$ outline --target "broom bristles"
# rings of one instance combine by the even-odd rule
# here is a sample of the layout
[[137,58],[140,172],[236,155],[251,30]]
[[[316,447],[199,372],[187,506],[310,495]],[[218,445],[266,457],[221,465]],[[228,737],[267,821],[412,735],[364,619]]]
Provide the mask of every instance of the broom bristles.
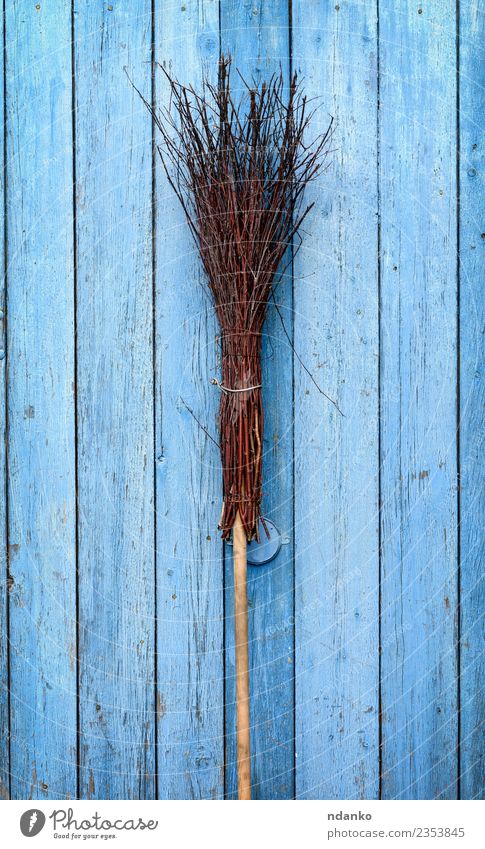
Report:
[[261,379],[261,337],[270,293],[284,255],[312,205],[303,206],[304,187],[319,174],[327,156],[332,128],[331,120],[325,132],[309,144],[305,136],[316,108],[310,109],[294,74],[286,97],[282,71],[259,85],[251,86],[240,76],[245,93],[236,103],[231,92],[230,58],[221,56],[217,87],[204,80],[200,93],[179,83],[164,70],[170,89],[170,105],[160,113],[145,101],[163,138],[158,149],[169,181],[181,203],[200,253],[222,333],[222,376],[219,421],[224,497],[220,526],[223,538],[228,538],[239,510],[247,541],[258,537],[262,493],[263,413]]

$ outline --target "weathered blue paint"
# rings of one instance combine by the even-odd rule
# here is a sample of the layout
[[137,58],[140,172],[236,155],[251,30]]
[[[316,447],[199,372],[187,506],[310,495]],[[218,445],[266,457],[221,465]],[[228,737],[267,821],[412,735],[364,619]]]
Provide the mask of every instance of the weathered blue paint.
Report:
[[295,496],[296,700],[297,798],[376,798],[379,789],[378,662],[378,289],[377,260],[378,241],[377,200],[377,12],[375,3],[309,5],[303,1],[294,3],[293,61],[296,69],[302,74],[309,97],[321,97],[321,105],[314,118],[313,133],[326,128],[331,114],[336,122],[329,171],[322,174],[307,196],[316,204],[304,227],[307,234],[295,263],[295,348],[325,391],[339,404],[343,416],[315,388],[304,371],[295,363]]
[[[0,796],[45,798],[221,798],[235,795],[232,563],[216,529],[221,500],[220,454],[193,416],[215,437],[218,394],[208,381],[219,369],[217,329],[196,249],[157,159],[152,173],[152,125],[148,114],[127,80],[125,66],[142,92],[151,97],[153,57],[196,86],[205,72],[215,78],[220,46],[249,78],[294,67],[304,75],[307,94],[324,98],[313,124],[315,134],[331,113],[337,118],[330,167],[308,193],[315,203],[293,274],[281,283],[276,297],[297,352],[346,417],[319,394],[294,356],[273,307],[269,310],[264,351],[265,445],[265,512],[290,539],[273,562],[249,572],[254,798],[449,798],[484,797],[483,521],[481,336],[483,321],[483,86],[483,0],[468,4],[445,0],[429,5],[397,0],[352,3],[212,0],[87,2],[26,4],[6,0],[6,220],[8,269],[5,303],[9,319],[0,374]],[[166,85],[158,72],[154,90],[158,104],[166,103]],[[72,78],[71,27],[75,38]]]
[[75,35],[77,320],[78,515],[79,625],[80,793],[85,798],[151,798],[155,796],[154,567],[153,398],[152,343],[151,130],[146,111],[124,72],[125,64],[144,90],[150,89],[151,9],[149,0],[109,5],[80,0],[75,5],[74,31]]
[[[294,630],[293,587],[293,470],[292,466],[293,428],[292,350],[274,305],[270,305],[264,329],[263,357],[263,399],[265,406],[263,453],[264,494],[263,511],[290,540],[271,563],[261,568],[248,569],[248,588],[250,664],[252,775],[252,798],[287,799],[294,795]],[[259,80],[281,69],[287,85],[289,80],[289,46],[288,3],[283,0],[257,4],[234,1],[221,4],[221,49],[232,56],[233,63],[248,80]],[[227,724],[226,789],[228,799],[237,797],[235,737],[235,693],[233,591],[233,567],[231,553],[227,548],[226,565],[226,719]],[[291,339],[293,320],[291,262],[275,293],[277,303]],[[234,90],[242,95],[244,86],[233,73]]]
[[485,4],[481,1],[474,4],[462,5],[459,24],[459,89],[460,93],[459,132],[460,158],[459,162],[460,316],[460,515],[461,571],[460,592],[461,608],[460,663],[461,750],[460,767],[461,797],[469,799],[483,799],[485,795],[485,737],[483,725],[485,714],[485,678],[484,633],[485,593],[483,566],[485,555],[484,542],[485,482],[483,452],[483,413],[485,406],[483,371],[483,334],[485,323],[484,294],[484,271],[485,231],[483,214],[485,193],[484,117],[485,113]]
[[[156,457],[157,509],[157,689],[159,798],[223,798],[224,788],[223,599],[222,545],[217,528],[220,505],[221,474],[218,449],[195,421],[195,417],[217,438],[216,413],[219,398],[209,378],[217,372],[217,328],[196,248],[189,233],[181,207],[168,184],[157,157],[156,272]],[[216,81],[219,50],[218,5],[214,0],[172,6],[168,15],[158,8],[155,19],[155,59],[184,82],[200,84],[204,72]],[[167,104],[167,82],[159,69],[155,76],[157,104]]]
[[[6,449],[7,443],[6,414],[6,277],[4,273],[5,265],[5,228],[0,228],[0,256],[2,283],[0,287],[0,493],[0,664],[0,799],[8,799],[10,790],[9,737],[8,655],[8,598],[7,531]],[[0,155],[3,161],[4,153],[5,104],[2,99],[0,110]],[[5,168],[3,167],[0,174],[0,202],[4,209],[5,201]],[[4,51],[0,57],[0,82],[4,84]],[[3,45],[4,29],[4,20],[3,15],[0,24],[0,35]]]
[[76,659],[74,345],[74,283],[72,197],[72,161],[70,9],[60,0],[39,7],[6,3],[7,215],[8,241],[7,307],[8,487],[8,552],[11,587],[9,597],[11,789],[13,798],[59,798],[76,796]]
[[457,797],[457,501],[456,422],[457,378],[456,329],[457,282],[456,277],[456,25],[454,0],[445,0],[420,6],[406,0],[383,5],[379,19],[380,43],[380,119],[379,123],[381,255],[381,468],[382,538],[381,591],[382,793],[384,798],[448,799]]

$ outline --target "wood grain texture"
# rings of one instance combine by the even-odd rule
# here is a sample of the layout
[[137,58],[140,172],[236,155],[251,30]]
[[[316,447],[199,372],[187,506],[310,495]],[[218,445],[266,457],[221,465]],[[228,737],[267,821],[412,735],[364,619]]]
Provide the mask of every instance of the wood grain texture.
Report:
[[153,798],[155,794],[154,734],[155,730],[154,636],[154,535],[151,181],[151,127],[142,103],[123,72],[125,65],[143,90],[149,90],[151,75],[151,8],[149,0],[103,4],[79,0],[75,6],[77,307],[77,342],[79,535],[80,793],[87,798]]
[[[152,178],[152,122],[123,70],[150,99],[153,55],[181,80],[199,86],[204,72],[215,80],[220,46],[249,78],[298,69],[309,97],[322,96],[312,133],[336,119],[331,167],[307,193],[316,206],[305,223],[303,248],[276,293],[283,319],[299,356],[346,417],[318,392],[292,352],[274,307],[269,308],[263,355],[265,418],[264,511],[291,540],[268,566],[249,569],[253,798],[451,798],[485,797],[483,610],[483,250],[483,120],[485,69],[483,0],[325,2],[250,0],[117,0],[111,3],[6,0],[6,49],[6,230],[0,227],[0,263],[6,250],[8,270],[0,320],[0,446],[0,797],[38,798],[154,798],[235,798],[236,788],[233,568],[230,546],[224,554],[217,526],[223,493],[219,451],[200,425],[217,439],[218,391],[208,381],[220,373],[218,331],[198,254],[157,158]],[[157,71],[154,90],[158,104],[167,103],[163,74]]]
[[[270,304],[263,332],[263,401],[265,408],[263,452],[263,512],[291,542],[282,547],[276,559],[264,566],[248,569],[252,776],[252,799],[291,799],[294,793],[294,640],[293,575],[293,479],[292,456],[293,448],[292,351],[274,306]],[[265,0],[259,3],[241,3],[236,0],[221,0],[221,49],[231,54],[234,66],[248,79],[261,80],[282,68],[285,79],[289,81],[289,21],[287,0]],[[226,792],[228,798],[234,798],[237,791],[235,745],[235,685],[234,670],[233,563],[227,546],[226,569],[226,632]],[[293,318],[291,269],[288,269],[276,292],[276,299],[291,339]],[[243,85],[233,73],[234,92],[243,94]]]
[[[157,682],[159,798],[179,799],[222,798],[224,790],[223,599],[222,545],[217,527],[221,504],[222,477],[218,450],[193,416],[217,439],[216,413],[219,399],[209,380],[217,371],[217,328],[200,261],[182,211],[157,158],[156,273],[156,437],[157,545]],[[216,0],[188,0],[180,5],[157,6],[155,18],[155,59],[182,81],[199,87],[204,73],[216,81],[219,50],[218,7]],[[160,107],[167,104],[167,86],[161,71],[156,72],[156,102]]]
[[382,575],[382,793],[384,798],[448,799],[457,797],[457,562],[456,373],[456,82],[455,3],[447,0],[421,6],[404,0],[380,5],[380,43],[381,349]]
[[72,221],[71,22],[69,6],[58,0],[40,7],[12,2],[6,4],[7,49],[6,54],[8,271],[8,337],[7,341],[9,510],[8,549],[11,586],[10,599],[11,781],[13,798],[59,799],[76,796],[76,675],[74,341],[74,287]]
[[[6,392],[6,308],[7,294],[5,268],[5,228],[0,228],[0,258],[2,281],[0,288],[0,800],[9,798],[10,767],[9,762],[9,704],[8,633],[8,587],[7,546],[8,542],[7,513],[7,465]],[[0,203],[5,212],[5,140],[4,136],[5,124],[5,105],[3,97],[0,104],[0,153],[3,165],[0,175]],[[0,83],[4,91],[4,75],[5,71],[4,54],[3,49],[0,58]],[[4,41],[4,15],[0,22],[0,37],[3,45]]]
[[484,117],[485,101],[485,5],[481,1],[468,4],[461,3],[459,24],[460,150],[459,174],[460,186],[459,220],[460,262],[460,457],[461,626],[460,643],[461,723],[460,731],[461,757],[460,769],[461,799],[483,799],[485,795],[485,679],[484,634],[485,591],[483,565],[485,561],[483,528],[485,523],[485,486],[483,441],[485,404],[483,374],[483,331],[485,323],[484,296],[484,274],[485,228],[483,218],[485,191]]
[[237,761],[238,800],[251,800],[251,763],[250,740],[250,702],[249,677],[248,620],[247,569],[247,537],[239,512],[237,511],[232,530],[233,551],[234,615],[235,674],[236,680],[236,739]]
[[307,197],[316,203],[304,229],[308,234],[295,261],[295,345],[298,352],[325,391],[337,401],[345,416],[315,390],[305,373],[295,365],[295,533],[296,704],[297,798],[377,798],[379,777],[378,732],[378,421],[377,146],[377,37],[375,4],[309,4],[295,1],[293,8],[293,59],[295,68],[303,75],[308,96],[323,98],[313,124],[313,134],[327,125],[330,113],[336,121],[330,170],[322,175]]

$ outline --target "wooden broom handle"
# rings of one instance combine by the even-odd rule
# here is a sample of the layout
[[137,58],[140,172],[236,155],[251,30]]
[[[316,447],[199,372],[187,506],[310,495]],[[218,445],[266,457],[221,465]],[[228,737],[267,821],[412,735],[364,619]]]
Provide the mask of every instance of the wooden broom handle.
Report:
[[250,736],[249,668],[248,659],[248,612],[247,589],[247,539],[238,510],[233,527],[234,589],[235,645],[236,683],[236,735],[237,757],[238,787],[238,800],[251,800]]

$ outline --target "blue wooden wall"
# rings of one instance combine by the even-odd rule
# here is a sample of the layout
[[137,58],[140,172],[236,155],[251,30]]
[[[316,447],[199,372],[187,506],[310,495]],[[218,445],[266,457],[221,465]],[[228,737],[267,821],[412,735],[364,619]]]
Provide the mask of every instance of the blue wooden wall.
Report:
[[[194,416],[215,436],[218,395],[208,381],[218,370],[217,327],[185,221],[154,154],[152,122],[125,75],[125,68],[147,97],[163,104],[168,93],[157,60],[188,83],[215,76],[219,51],[229,51],[244,74],[260,79],[280,66],[286,80],[297,69],[309,96],[322,96],[325,105],[313,122],[315,133],[335,116],[334,150],[330,168],[308,192],[314,203],[304,241],[276,295],[288,335],[270,307],[263,349],[266,416],[264,510],[289,539],[274,562],[249,573],[254,798],[479,798],[485,796],[483,573],[483,354],[485,0],[153,0],[4,1],[1,117],[5,227],[0,227],[0,247],[6,275],[1,309],[0,494],[0,794],[2,798],[234,798],[236,788],[231,556],[216,530],[221,496],[218,451]],[[344,415],[319,393],[293,353],[292,346]]]

